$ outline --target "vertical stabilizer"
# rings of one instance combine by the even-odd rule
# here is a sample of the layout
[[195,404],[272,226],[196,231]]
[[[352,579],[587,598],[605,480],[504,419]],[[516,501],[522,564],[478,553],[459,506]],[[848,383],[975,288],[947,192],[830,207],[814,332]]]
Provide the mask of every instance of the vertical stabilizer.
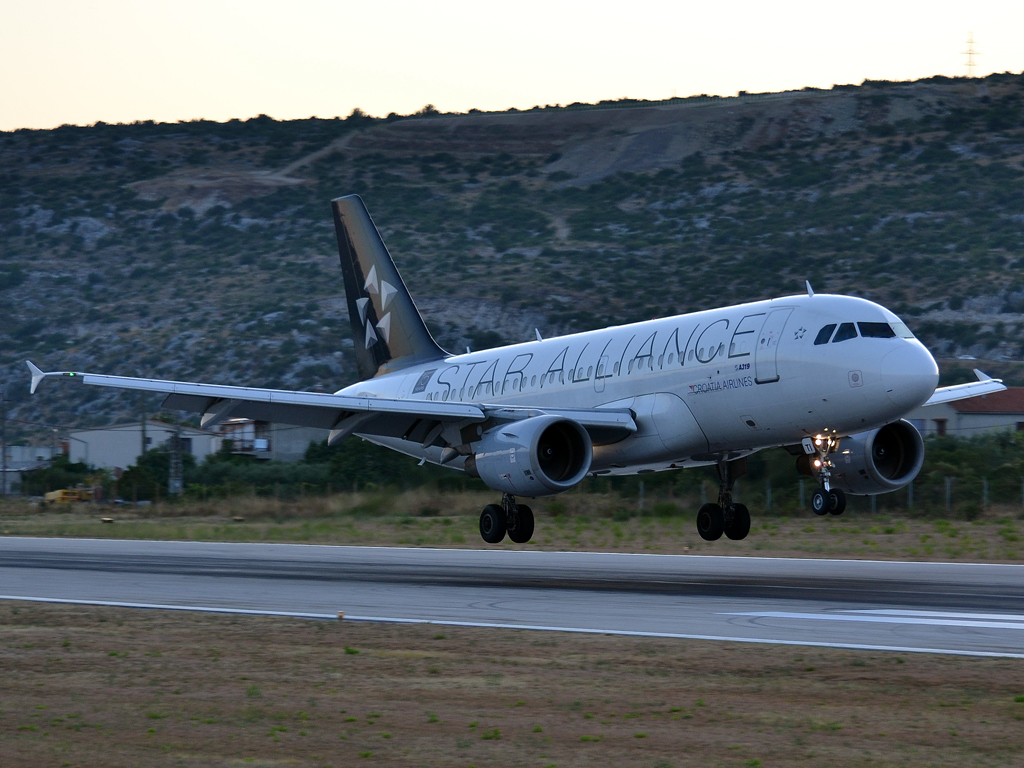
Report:
[[342,271],[344,278],[355,351],[360,379],[366,379],[424,362],[443,358],[447,355],[432,338],[361,198],[352,194],[332,201]]

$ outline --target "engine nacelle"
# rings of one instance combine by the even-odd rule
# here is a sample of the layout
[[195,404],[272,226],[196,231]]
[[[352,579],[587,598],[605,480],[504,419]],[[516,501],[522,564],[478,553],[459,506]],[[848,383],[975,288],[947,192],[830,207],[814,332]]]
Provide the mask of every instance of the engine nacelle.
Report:
[[592,442],[586,430],[578,423],[570,419],[546,415],[508,423],[485,432],[476,448],[476,454],[468,457],[465,463],[466,472],[481,479],[492,489],[510,494],[531,497],[551,495],[570,489],[583,480],[590,468],[593,456]]
[[914,480],[923,465],[924,455],[924,443],[919,431],[908,420],[901,420],[871,431],[852,435],[842,440],[838,451],[832,458],[835,467],[832,473],[831,484],[850,493],[860,495],[874,495],[889,492],[904,487]]

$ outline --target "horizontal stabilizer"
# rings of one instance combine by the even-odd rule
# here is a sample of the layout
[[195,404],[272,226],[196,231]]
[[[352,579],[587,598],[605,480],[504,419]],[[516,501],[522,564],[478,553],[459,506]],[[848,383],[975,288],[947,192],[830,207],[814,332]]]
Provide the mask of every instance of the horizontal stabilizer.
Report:
[[1002,391],[1007,388],[1000,379],[994,379],[977,369],[973,369],[979,381],[951,386],[938,388],[924,405],[928,406],[961,400]]

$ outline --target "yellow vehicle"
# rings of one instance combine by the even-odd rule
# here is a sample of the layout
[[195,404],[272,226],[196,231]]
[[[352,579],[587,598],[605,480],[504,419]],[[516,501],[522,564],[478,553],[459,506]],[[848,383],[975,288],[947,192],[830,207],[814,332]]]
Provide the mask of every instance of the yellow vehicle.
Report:
[[55,504],[81,502],[89,502],[93,500],[93,491],[89,488],[77,488],[73,489],[63,489],[50,492],[44,495],[44,504]]

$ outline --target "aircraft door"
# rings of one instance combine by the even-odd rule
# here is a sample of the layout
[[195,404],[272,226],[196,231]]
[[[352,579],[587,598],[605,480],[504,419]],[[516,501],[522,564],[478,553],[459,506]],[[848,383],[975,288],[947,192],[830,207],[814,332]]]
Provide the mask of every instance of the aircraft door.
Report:
[[755,382],[759,384],[774,382],[779,380],[777,364],[777,351],[784,327],[793,308],[773,310],[766,319],[761,329],[755,356]]
[[604,392],[605,388],[605,379],[611,375],[608,373],[609,359],[608,355],[602,355],[598,362],[594,381],[595,391],[599,393]]

